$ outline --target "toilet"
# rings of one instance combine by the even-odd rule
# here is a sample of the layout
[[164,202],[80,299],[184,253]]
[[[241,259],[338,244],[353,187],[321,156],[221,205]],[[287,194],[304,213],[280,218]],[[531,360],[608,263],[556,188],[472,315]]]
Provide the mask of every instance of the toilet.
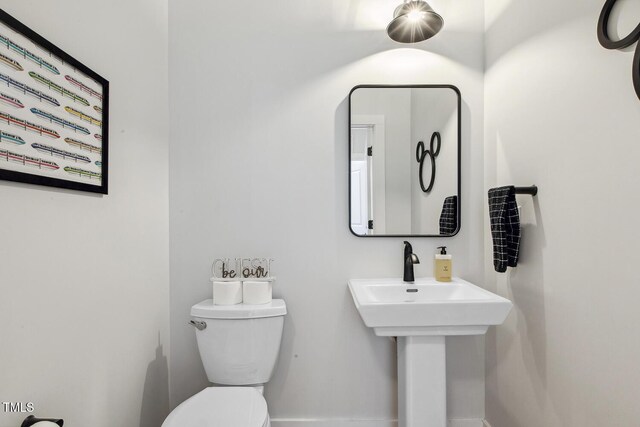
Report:
[[262,393],[264,384],[270,380],[278,358],[286,309],[285,300],[275,299],[269,303],[258,305],[214,305],[212,298],[194,305],[191,309],[191,315],[194,319],[190,323],[195,326],[198,348],[208,379],[214,386],[206,388],[185,401],[173,410],[163,423],[161,427],[270,427],[270,422],[267,405]]

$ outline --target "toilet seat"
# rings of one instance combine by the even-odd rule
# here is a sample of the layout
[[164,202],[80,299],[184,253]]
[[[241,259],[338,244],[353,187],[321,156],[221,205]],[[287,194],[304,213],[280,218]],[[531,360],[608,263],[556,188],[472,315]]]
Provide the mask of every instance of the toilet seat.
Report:
[[266,402],[261,394],[255,389],[251,387],[208,387],[185,401],[172,411],[162,425],[162,427],[266,427],[270,425]]

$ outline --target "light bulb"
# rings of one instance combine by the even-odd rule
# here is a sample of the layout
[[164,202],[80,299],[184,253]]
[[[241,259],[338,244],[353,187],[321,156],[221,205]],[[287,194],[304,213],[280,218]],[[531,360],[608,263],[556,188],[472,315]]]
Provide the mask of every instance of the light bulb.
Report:
[[407,15],[408,20],[413,23],[417,22],[424,18],[425,13],[417,10],[411,10]]

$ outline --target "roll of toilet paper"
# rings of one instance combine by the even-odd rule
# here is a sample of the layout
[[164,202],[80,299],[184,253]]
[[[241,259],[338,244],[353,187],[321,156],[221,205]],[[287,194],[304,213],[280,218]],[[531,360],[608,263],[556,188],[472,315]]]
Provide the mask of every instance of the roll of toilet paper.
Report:
[[272,281],[243,281],[243,304],[265,304],[272,301]]
[[233,305],[242,303],[243,295],[242,283],[239,281],[228,281],[224,282],[220,281],[213,281],[213,301],[214,305]]

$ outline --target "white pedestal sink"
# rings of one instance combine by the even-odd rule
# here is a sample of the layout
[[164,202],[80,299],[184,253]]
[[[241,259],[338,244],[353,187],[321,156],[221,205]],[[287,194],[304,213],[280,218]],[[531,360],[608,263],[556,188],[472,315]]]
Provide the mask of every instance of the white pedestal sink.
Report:
[[399,427],[446,427],[446,382],[445,335],[480,335],[486,333],[489,326],[502,324],[513,305],[510,301],[458,278],[448,283],[438,282],[431,278],[423,278],[407,284],[400,279],[351,279],[348,284],[355,304],[366,326],[371,327],[377,336],[396,336],[398,356],[398,383]]

